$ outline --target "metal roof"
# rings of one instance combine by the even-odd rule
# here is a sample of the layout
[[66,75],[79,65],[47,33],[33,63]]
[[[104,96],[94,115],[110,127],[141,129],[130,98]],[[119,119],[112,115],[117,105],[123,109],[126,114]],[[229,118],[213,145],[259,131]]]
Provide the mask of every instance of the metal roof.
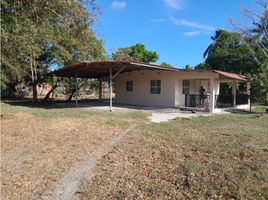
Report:
[[218,73],[220,76],[220,78],[224,78],[229,79],[237,80],[245,82],[250,82],[250,81],[246,76],[238,74],[228,72],[217,70],[213,70],[213,72]]
[[88,61],[85,61],[80,63],[64,67],[60,69],[54,71],[50,73],[52,75],[64,77],[75,77],[77,72],[77,77],[82,78],[99,78],[107,76],[109,76],[109,71],[111,67],[111,69],[113,74],[117,72],[123,67],[126,67],[120,72],[128,72],[136,70],[157,70],[176,71],[180,71],[180,69],[171,67],[165,67],[158,65],[139,62],[131,61],[96,61],[92,62]]
[[50,72],[50,75],[53,75],[63,77],[74,77],[83,78],[98,78],[105,77],[109,76],[110,68],[111,68],[113,74],[120,72],[120,73],[129,72],[137,70],[162,70],[169,71],[194,72],[198,72],[202,73],[207,72],[218,73],[221,78],[236,80],[248,82],[250,80],[245,76],[233,73],[217,70],[194,70],[182,69],[171,67],[165,67],[158,65],[140,62],[132,61],[92,61],[94,62],[88,61],[83,62],[64,67],[60,69]]

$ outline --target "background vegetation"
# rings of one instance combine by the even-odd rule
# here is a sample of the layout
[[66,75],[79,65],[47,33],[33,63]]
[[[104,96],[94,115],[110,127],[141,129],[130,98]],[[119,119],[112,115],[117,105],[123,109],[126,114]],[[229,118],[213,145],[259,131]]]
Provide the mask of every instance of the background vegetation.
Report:
[[[9,97],[16,93],[16,86],[21,83],[32,87],[33,95],[33,100],[37,102],[37,93],[36,86],[44,82],[52,82],[51,77],[45,76],[49,71],[56,68],[84,60],[102,60],[107,59],[103,45],[103,41],[97,38],[92,27],[98,20],[98,16],[100,13],[100,8],[96,5],[95,0],[70,0],[67,4],[65,0],[54,1],[50,0],[8,1],[4,0],[1,3],[1,71],[0,76],[2,97],[4,93]],[[261,7],[261,14],[244,8],[242,13],[248,20],[248,24],[237,24],[230,20],[233,27],[233,32],[219,29],[215,32],[215,36],[211,37],[212,42],[204,53],[205,62],[196,66],[197,69],[216,69],[239,73],[249,76],[252,80],[252,89],[251,91],[253,100],[268,104],[268,13],[267,9],[268,3],[264,0],[255,0]],[[118,48],[112,55],[111,59],[116,60],[131,60],[145,62],[156,62],[160,56],[154,51],[150,51],[145,48],[144,44],[138,43],[129,47]],[[58,82],[61,82],[71,99],[74,88],[73,79],[58,79],[52,89],[57,87]],[[170,67],[169,63],[163,62],[161,65],[165,67]],[[79,79],[79,85],[83,85],[85,81]],[[190,69],[187,64],[185,68]],[[93,81],[93,85],[97,85]]]
[[230,20],[230,22],[233,27],[234,31],[230,32],[219,28],[215,33],[215,36],[211,37],[212,42],[205,51],[204,54],[205,62],[196,66],[197,69],[216,69],[238,73],[246,75],[251,78],[252,82],[251,95],[252,93],[252,99],[256,101],[268,104],[268,5],[267,1],[256,1],[261,7],[262,13],[257,13],[247,9],[242,9],[242,13],[247,20],[249,24],[238,24]]

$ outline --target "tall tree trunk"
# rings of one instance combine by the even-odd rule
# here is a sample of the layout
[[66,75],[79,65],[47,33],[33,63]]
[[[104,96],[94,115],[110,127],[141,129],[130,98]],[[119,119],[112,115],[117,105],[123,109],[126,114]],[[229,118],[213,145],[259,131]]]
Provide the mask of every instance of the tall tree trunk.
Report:
[[[69,97],[68,96],[68,101],[71,101],[73,96],[76,91],[76,87],[74,88],[73,88]],[[80,82],[77,86],[77,92],[78,92],[80,88],[83,84],[85,81]],[[77,94],[76,93],[76,95],[77,95]]]
[[73,89],[71,92],[71,93],[68,98],[68,99],[66,100],[71,101],[73,96],[76,91],[76,89]]
[[37,102],[38,101],[37,96],[37,81],[34,81],[32,85],[32,90],[33,88],[32,92],[33,90],[33,102]]
[[54,90],[58,87],[58,82],[61,81],[57,79],[55,84],[53,85],[52,86],[52,87],[48,93],[46,95],[43,100],[43,101],[47,101],[49,98],[49,97]]
[[15,95],[16,93],[16,84],[10,83],[12,84],[8,84],[8,90],[7,97],[10,98],[17,96]]
[[33,102],[37,102],[37,78],[36,69],[33,62],[32,53],[30,56],[30,66],[31,70],[32,86],[33,98]]
[[46,95],[43,100],[43,101],[47,101],[48,100],[50,95],[58,86],[56,83],[54,86],[53,84],[53,87],[51,89]]

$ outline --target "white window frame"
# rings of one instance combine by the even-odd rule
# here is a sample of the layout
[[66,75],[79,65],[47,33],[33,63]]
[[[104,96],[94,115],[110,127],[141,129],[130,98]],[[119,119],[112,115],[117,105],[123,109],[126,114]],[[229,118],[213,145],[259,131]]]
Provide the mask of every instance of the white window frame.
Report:
[[161,80],[150,80],[150,93],[153,94],[161,94]]
[[189,94],[190,92],[190,80],[188,79],[186,79],[182,81],[182,93],[185,94]]
[[208,93],[211,93],[211,84],[209,80],[207,83],[207,89]]

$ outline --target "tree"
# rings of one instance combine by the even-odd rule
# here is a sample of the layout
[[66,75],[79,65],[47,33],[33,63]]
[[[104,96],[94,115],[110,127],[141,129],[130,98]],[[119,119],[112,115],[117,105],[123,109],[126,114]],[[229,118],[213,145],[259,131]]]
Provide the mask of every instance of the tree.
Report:
[[203,56],[206,58],[205,63],[202,63],[196,66],[196,68],[203,69],[218,69],[238,73],[244,74],[250,77],[252,81],[251,88],[251,97],[257,101],[268,103],[268,30],[268,2],[266,1],[258,0],[257,2],[262,8],[262,14],[247,9],[243,9],[243,15],[247,18],[249,23],[245,24],[236,24],[231,19],[231,24],[233,25],[235,32],[229,32],[221,29],[216,31],[215,36],[211,38],[213,41],[205,51]]
[[186,64],[185,68],[186,70],[191,69],[191,66],[188,64]]
[[33,100],[36,101],[37,97],[36,85],[45,78],[45,74],[48,72],[51,65],[60,66],[84,59],[102,59],[104,51],[102,41],[96,39],[95,35],[91,28],[95,22],[98,9],[94,0],[81,1],[71,0],[67,2],[64,0],[52,1],[54,0],[32,0],[28,1],[19,0],[15,1],[1,1],[1,68],[1,84],[9,85],[13,86],[19,82],[23,82],[33,86]]
[[195,69],[209,69],[210,68],[206,62],[203,62],[195,66]]
[[229,32],[225,30],[220,29],[215,32],[215,36],[211,37],[213,41],[205,51],[203,56],[206,56],[205,64],[199,65],[198,68],[202,67],[208,69],[215,69],[228,71],[236,73],[240,73],[247,74],[254,72],[254,64],[250,57],[250,53],[246,46],[242,43],[243,39],[239,33],[233,32]]
[[154,62],[158,60],[159,56],[155,51],[150,51],[146,49],[145,50],[145,45],[140,43],[138,43],[135,45],[130,47],[124,48],[119,48],[114,54],[113,52],[112,58],[115,60],[127,60],[143,62],[149,63],[150,62]]
[[216,44],[217,44],[218,40],[223,33],[225,32],[224,29],[218,29],[217,31],[216,29],[215,36],[211,36],[211,38],[213,41],[207,48],[204,53],[203,56],[203,58],[205,58],[211,55],[211,54],[215,48]]
[[131,58],[130,53],[131,49],[129,48],[118,48],[112,55],[112,59],[115,60],[127,61],[132,60],[132,56]]
[[249,53],[249,56],[251,60],[257,68],[251,75],[252,81],[252,87],[255,98],[264,102],[268,106],[268,4],[267,0],[256,0],[256,2],[262,9],[262,14],[245,8],[242,11],[243,16],[248,19],[249,24],[237,24],[230,20],[231,24],[233,25],[234,29],[242,35],[242,41]]
[[166,62],[162,62],[160,65],[164,67],[173,67],[171,65]]
[[146,50],[144,45],[140,43],[138,43],[135,45],[130,47],[131,50],[129,54],[134,60],[135,61],[140,61],[149,63],[150,62],[155,62],[159,59],[159,55],[155,52],[157,51],[152,51]]

